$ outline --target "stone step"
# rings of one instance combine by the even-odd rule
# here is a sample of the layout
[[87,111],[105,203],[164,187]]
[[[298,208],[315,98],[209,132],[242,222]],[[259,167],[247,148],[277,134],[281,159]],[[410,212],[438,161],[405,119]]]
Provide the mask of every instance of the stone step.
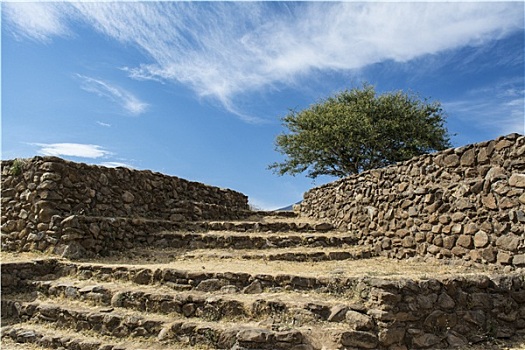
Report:
[[256,232],[326,232],[334,230],[334,226],[332,224],[324,222],[309,222],[274,220],[265,221],[264,218],[259,221],[250,221],[246,220],[240,221],[208,221],[197,223],[203,230],[218,231]]
[[[80,279],[89,279],[97,281],[132,282],[139,285],[164,285],[176,290],[198,290],[204,284],[209,284],[211,280],[218,285],[225,286],[229,285],[241,290],[259,285],[262,290],[282,290],[293,291],[312,290],[319,293],[349,294],[361,278],[354,276],[344,276],[343,264],[340,269],[336,268],[330,271],[331,267],[337,267],[338,261],[304,263],[298,262],[260,261],[256,260],[250,261],[250,267],[254,272],[243,272],[247,266],[245,262],[237,260],[217,259],[210,259],[205,260],[189,259],[176,260],[164,265],[137,265],[77,263],[69,262],[63,265],[57,275]],[[323,263],[328,270],[326,274],[314,272]],[[299,271],[310,272],[310,273],[296,273]]]
[[[295,327],[291,325],[285,330],[274,330],[266,328],[256,323],[240,323],[219,321],[209,322],[193,319],[179,319],[173,316],[161,316],[124,311],[120,308],[94,307],[87,307],[71,302],[66,306],[61,303],[44,302],[20,303],[20,317],[24,323],[51,324],[59,328],[66,328],[75,332],[85,332],[96,333],[104,337],[118,340],[129,339],[147,340],[154,342],[159,342],[168,348],[172,348],[169,343],[174,341],[193,346],[206,346],[219,349],[265,349],[280,350],[303,349],[315,349],[319,347],[313,345],[315,339],[312,335],[321,333],[328,334],[330,339],[345,345],[348,331],[341,327]],[[377,337],[373,332],[353,331],[360,336],[366,334],[370,342],[378,343]],[[4,334],[13,333],[12,329]]]
[[179,231],[171,232],[164,231],[149,235],[143,243],[144,246],[159,248],[209,249],[220,248],[245,249],[262,249],[296,247],[337,247],[342,248],[355,245],[359,240],[355,235],[348,233],[287,233],[287,234],[252,232],[234,232],[230,231],[212,232],[183,232]]
[[[13,343],[34,344],[42,348],[76,350],[82,349],[105,350],[159,350],[167,348],[158,342],[144,341],[136,339],[124,341],[117,341],[114,339],[105,339],[105,337],[88,335],[76,331],[74,333],[67,329],[62,329],[48,325],[22,323],[3,327],[1,331],[2,344],[2,348],[11,349],[9,341]],[[192,350],[196,348],[189,347],[179,343],[176,348],[180,350]],[[14,344],[13,348],[18,349]]]
[[[198,317],[206,320],[215,321],[223,319],[243,321],[259,321],[271,319],[274,325],[291,320],[297,325],[315,324],[321,322],[341,322],[354,330],[369,330],[374,328],[374,319],[366,314],[367,310],[363,300],[358,298],[338,297],[325,294],[311,293],[284,292],[264,293],[255,285],[242,291],[233,286],[222,286],[212,279],[200,284],[200,290],[188,292],[176,292],[169,288],[160,286],[135,286],[127,284],[105,283],[94,283],[90,281],[77,281],[65,278],[53,281],[34,281],[34,287],[43,298],[61,298],[86,302],[93,305],[119,307],[142,312],[165,314],[175,314],[186,317]],[[6,305],[5,310],[11,309]]]
[[272,261],[278,260],[283,261],[310,262],[348,260],[364,259],[371,258],[375,254],[368,248],[364,247],[352,247],[344,249],[328,247],[323,249],[303,247],[298,248],[276,249],[271,248],[263,250],[241,249],[237,250],[229,249],[204,249],[194,250],[177,254],[173,251],[172,255],[177,255],[183,259],[208,259],[210,258],[219,259],[265,260]]

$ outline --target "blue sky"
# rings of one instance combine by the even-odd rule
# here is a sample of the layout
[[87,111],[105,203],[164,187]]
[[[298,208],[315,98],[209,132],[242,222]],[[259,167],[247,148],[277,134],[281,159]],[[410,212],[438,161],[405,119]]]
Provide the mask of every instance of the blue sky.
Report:
[[447,125],[455,146],[487,140],[513,132],[524,133],[524,2],[467,2],[463,3],[391,2],[167,2],[93,2],[1,3],[2,159],[52,155],[85,163],[146,169],[240,191],[248,195],[252,204],[263,209],[274,209],[299,201],[308,189],[334,179],[328,177],[312,180],[301,175],[280,177],[266,169],[269,164],[284,159],[274,148],[274,137],[285,131],[279,119],[290,109],[302,109],[337,92],[369,82],[380,92],[403,89],[417,92],[422,97],[440,101],[448,116]]

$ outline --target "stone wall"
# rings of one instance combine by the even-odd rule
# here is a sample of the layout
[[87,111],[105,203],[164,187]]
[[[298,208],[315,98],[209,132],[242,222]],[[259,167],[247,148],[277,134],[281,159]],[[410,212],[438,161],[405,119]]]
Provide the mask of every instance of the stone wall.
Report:
[[[365,300],[368,307],[367,315],[373,318],[378,327],[377,335],[380,348],[395,348],[396,344],[402,344],[411,349],[442,349],[450,347],[459,347],[495,338],[508,338],[525,329],[525,286],[522,272],[492,275],[474,275],[452,276],[443,278],[418,280],[402,279],[397,280],[371,279],[360,281],[356,286],[356,291]],[[371,345],[369,348],[379,348]]]
[[[187,221],[214,219],[232,219],[241,217],[249,210],[247,197],[240,193],[149,171],[140,171],[123,168],[109,168],[72,162],[54,157],[36,157],[31,159],[2,161],[1,169],[2,177],[2,240],[4,249],[29,250],[44,250],[73,241],[78,241],[87,249],[97,252],[103,247],[110,248],[129,247],[136,233],[147,234],[155,230],[165,229]],[[101,227],[92,224],[89,230],[81,230],[71,225],[86,218],[98,218],[109,225]]]
[[525,136],[512,134],[494,140],[452,149],[415,158],[395,165],[369,171],[312,189],[304,195],[304,200],[297,209],[301,215],[329,221],[337,227],[354,232],[359,236],[361,245],[371,245],[379,254],[400,258],[415,255],[443,257],[457,257],[472,261],[519,266],[525,266]]

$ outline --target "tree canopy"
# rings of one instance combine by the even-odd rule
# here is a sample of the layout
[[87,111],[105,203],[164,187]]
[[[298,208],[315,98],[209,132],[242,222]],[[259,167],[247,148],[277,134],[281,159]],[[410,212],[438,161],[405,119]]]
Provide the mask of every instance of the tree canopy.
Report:
[[269,168],[280,175],[289,174],[293,175],[307,171],[307,177],[315,178],[320,175],[327,175],[342,177],[406,160],[419,155],[445,149],[451,147],[448,131],[444,125],[446,117],[439,102],[431,102],[427,99],[420,99],[417,94],[398,91],[378,95],[373,86],[365,84],[360,88],[346,90],[319,102],[301,111],[292,110],[282,118],[283,125],[290,131],[277,136],[275,143],[278,151],[287,157],[283,162],[270,164]]

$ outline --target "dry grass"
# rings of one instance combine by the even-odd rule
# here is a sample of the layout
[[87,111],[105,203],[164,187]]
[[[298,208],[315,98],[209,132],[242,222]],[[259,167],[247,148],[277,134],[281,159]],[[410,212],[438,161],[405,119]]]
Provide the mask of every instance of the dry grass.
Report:
[[224,272],[233,272],[255,274],[286,274],[299,275],[307,277],[335,276],[344,277],[369,277],[398,278],[402,277],[418,279],[443,276],[455,274],[467,274],[484,272],[488,273],[495,270],[490,266],[468,267],[461,264],[452,264],[444,260],[422,261],[418,259],[396,260],[380,257],[367,259],[335,261],[307,262],[279,261],[251,260],[236,260],[202,256],[194,258],[188,258],[172,256],[169,262],[153,259],[146,263],[136,258],[117,257],[103,258],[96,261],[85,261],[81,264],[124,266],[133,266],[137,268],[143,267],[152,269],[163,268],[171,268],[189,271]]
[[21,262],[37,260],[43,259],[47,259],[51,257],[56,258],[56,256],[49,255],[38,251],[26,252],[12,252],[0,251],[0,263],[13,262]]

